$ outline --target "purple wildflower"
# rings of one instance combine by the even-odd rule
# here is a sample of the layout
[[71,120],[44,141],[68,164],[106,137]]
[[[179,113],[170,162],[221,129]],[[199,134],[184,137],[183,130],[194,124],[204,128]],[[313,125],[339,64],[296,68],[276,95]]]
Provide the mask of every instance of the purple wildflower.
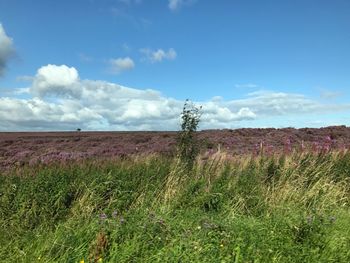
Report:
[[102,220],[102,221],[107,219],[108,218],[106,214],[104,213],[103,213],[99,215],[100,220]]

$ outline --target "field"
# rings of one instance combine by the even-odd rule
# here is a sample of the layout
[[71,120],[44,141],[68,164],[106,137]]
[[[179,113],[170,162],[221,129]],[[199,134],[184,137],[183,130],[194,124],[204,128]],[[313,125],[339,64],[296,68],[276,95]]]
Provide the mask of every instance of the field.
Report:
[[[54,160],[63,160],[61,161],[88,159],[107,159],[132,155],[157,153],[168,155],[174,155],[176,132],[38,132],[0,133],[0,170],[26,165],[34,165],[38,163],[48,163]],[[306,149],[316,152],[321,150],[324,144],[330,144],[331,149],[350,149],[350,128],[343,126],[335,126],[318,129],[307,128],[301,129],[286,128],[282,129],[263,129],[209,130],[198,132],[198,136],[201,142],[202,150],[216,151],[218,147],[223,151],[237,155],[255,154],[261,151],[260,146],[263,142],[264,150],[267,154],[273,152],[284,152],[290,145],[293,149],[300,150],[303,141]],[[331,142],[324,141],[330,136]]]
[[0,219],[0,262],[350,262],[350,153],[348,149],[349,129],[345,127],[330,127],[323,129],[281,129],[257,129],[206,131],[200,133],[203,149],[193,168],[189,170],[174,154],[175,133],[39,133],[17,133],[1,134]]

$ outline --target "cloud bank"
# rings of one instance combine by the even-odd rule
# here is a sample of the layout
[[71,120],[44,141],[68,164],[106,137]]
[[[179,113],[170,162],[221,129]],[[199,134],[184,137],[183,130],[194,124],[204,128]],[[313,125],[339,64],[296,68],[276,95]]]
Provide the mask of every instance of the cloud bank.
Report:
[[15,51],[13,41],[6,33],[1,23],[0,24],[0,76],[4,75],[9,59],[13,56]]
[[[12,96],[0,97],[0,130],[4,131],[29,130],[74,130],[79,127],[84,130],[178,130],[180,122],[179,116],[183,106],[183,101],[167,97],[155,90],[150,89],[144,90],[126,87],[105,81],[85,80],[80,79],[78,72],[75,68],[64,65],[47,65],[38,69],[36,75],[32,77],[31,87],[21,90],[21,94],[26,93],[27,99],[17,98],[18,90],[14,91]],[[226,101],[219,97],[215,97],[208,101],[198,101],[194,103],[203,107],[200,129],[219,128],[233,128],[238,126],[241,121],[250,122],[273,116],[286,116],[310,113],[336,112],[350,109],[350,105],[325,104],[309,99],[302,95],[277,92],[260,91],[248,94],[244,99]]]

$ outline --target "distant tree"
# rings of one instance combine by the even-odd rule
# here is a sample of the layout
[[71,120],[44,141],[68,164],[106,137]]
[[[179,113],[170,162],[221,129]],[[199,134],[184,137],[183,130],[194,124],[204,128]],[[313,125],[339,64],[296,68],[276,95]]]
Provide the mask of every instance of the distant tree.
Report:
[[181,126],[181,130],[178,137],[178,154],[181,160],[186,164],[187,168],[192,169],[196,158],[199,153],[200,148],[198,140],[196,136],[196,132],[200,121],[201,113],[202,106],[197,107],[190,101],[187,98],[184,104],[183,109],[181,116],[182,121]]
[[76,132],[77,130],[77,132],[81,132],[81,128],[77,128]]

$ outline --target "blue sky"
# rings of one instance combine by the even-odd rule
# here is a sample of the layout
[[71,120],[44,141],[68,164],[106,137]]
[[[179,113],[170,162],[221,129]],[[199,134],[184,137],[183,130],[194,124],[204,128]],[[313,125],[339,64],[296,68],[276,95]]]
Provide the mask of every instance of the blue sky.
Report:
[[38,0],[34,1],[16,0],[0,0],[0,130],[70,130],[79,127],[86,130],[173,130],[178,128],[179,116],[184,99],[188,98],[203,106],[202,129],[215,128],[263,127],[318,127],[330,125],[350,124],[350,4],[349,0],[220,0],[216,1],[206,0]]

